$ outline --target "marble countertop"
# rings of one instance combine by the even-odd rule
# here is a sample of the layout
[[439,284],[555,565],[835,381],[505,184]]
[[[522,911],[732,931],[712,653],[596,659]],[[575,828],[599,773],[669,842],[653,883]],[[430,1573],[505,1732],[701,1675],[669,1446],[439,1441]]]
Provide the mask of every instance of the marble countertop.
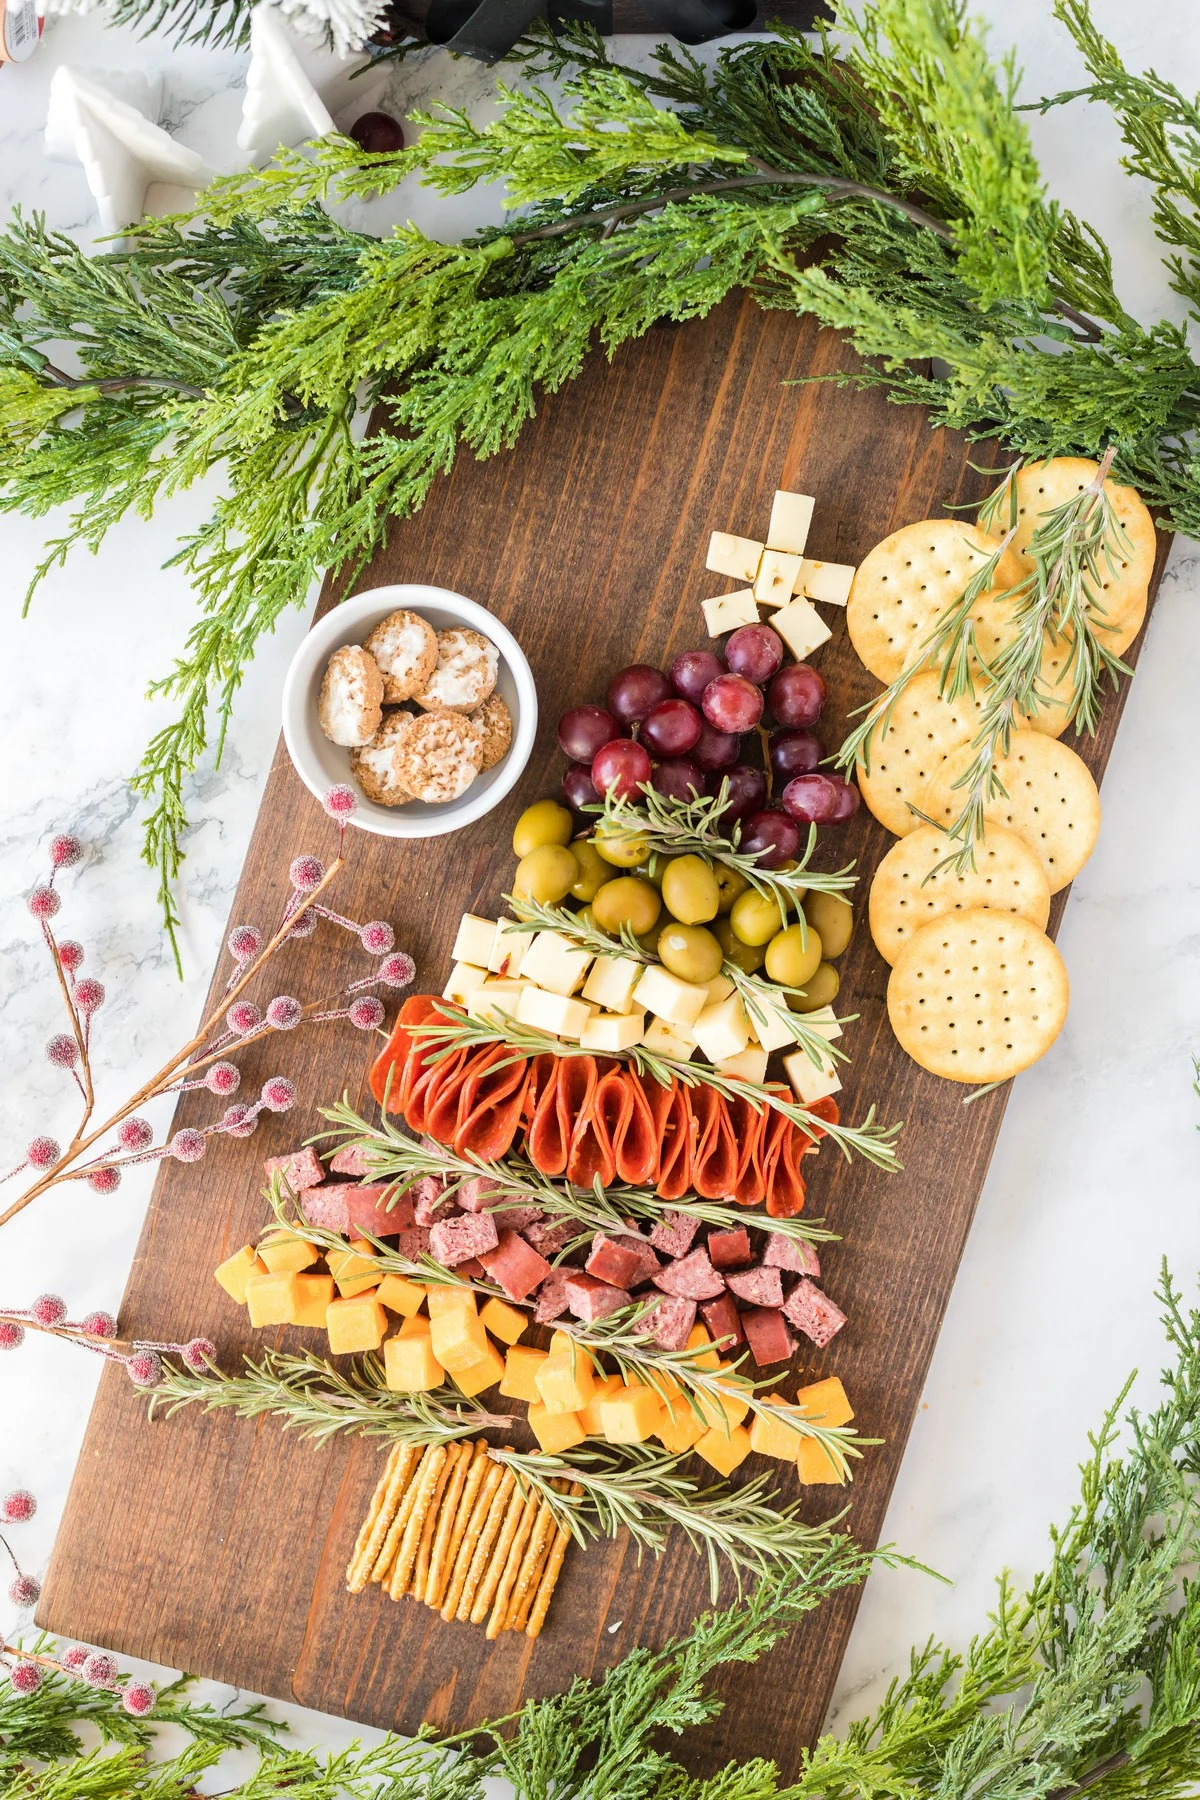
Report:
[[[879,1573],[869,1582],[834,1704],[834,1724],[869,1706],[929,1632],[963,1647],[992,1602],[992,1576],[1006,1565],[1019,1583],[1041,1565],[1048,1523],[1070,1507],[1087,1433],[1135,1365],[1146,1397],[1163,1359],[1152,1291],[1164,1253],[1187,1289],[1200,1268],[1193,1050],[1200,1042],[1200,815],[1191,786],[1200,646],[1200,558],[1194,543],[1176,542],[1104,786],[1104,826],[1097,851],[1075,884],[1060,942],[1072,979],[1071,1017],[1051,1055],[1017,1081],[888,1517],[885,1536],[949,1577],[949,1587],[911,1573]],[[126,782],[166,707],[141,697],[181,644],[193,606],[183,575],[160,566],[213,498],[206,490],[175,499],[150,522],[126,521],[93,561],[79,554],[45,582],[24,621],[20,597],[46,543],[69,526],[65,519],[3,521],[0,626],[0,1043],[7,1162],[35,1131],[70,1134],[67,1083],[42,1057],[44,1038],[59,1027],[49,975],[22,898],[44,871],[45,844],[56,829],[79,833],[88,854],[63,883],[63,928],[81,940],[110,997],[97,1022],[99,1078],[115,1099],[176,1047],[180,1023],[197,1017],[276,741],[282,675],[307,619],[289,616],[250,668],[219,771],[206,763],[190,783],[191,832],[182,888],[184,983],[177,982],[159,927],[152,880],[139,860],[139,807]],[[228,166],[244,57],[131,36],[91,18],[54,20],[30,63],[0,70],[0,202],[45,212],[51,226],[89,238],[95,226],[81,168],[46,161],[41,145],[48,81],[56,65],[163,72],[169,128],[219,166]],[[0,1361],[0,1490],[26,1485],[40,1496],[39,1516],[13,1540],[32,1573],[46,1565],[94,1391],[97,1363],[72,1347],[40,1338]],[[62,1188],[4,1231],[0,1300],[22,1306],[47,1287],[66,1296],[74,1316],[118,1304],[150,1189],[146,1172],[108,1199]],[[1080,107],[1029,122],[1052,190],[1094,223],[1112,247],[1127,303],[1142,317],[1180,316],[1151,236],[1145,187],[1119,173],[1117,133],[1106,113]],[[1186,91],[1200,87],[1200,41],[1187,0],[1096,1],[1097,21],[1136,67],[1171,49],[1171,75]],[[1078,86],[1079,64],[1044,0],[980,0],[1000,46],[1018,42],[1031,94]],[[440,96],[475,105],[491,90],[489,72],[430,51],[393,75],[394,108]],[[410,216],[447,238],[474,222],[468,206],[401,194],[385,217]],[[283,1708],[305,1743],[344,1744],[354,1727]],[[0,1630],[17,1626],[2,1602]]]

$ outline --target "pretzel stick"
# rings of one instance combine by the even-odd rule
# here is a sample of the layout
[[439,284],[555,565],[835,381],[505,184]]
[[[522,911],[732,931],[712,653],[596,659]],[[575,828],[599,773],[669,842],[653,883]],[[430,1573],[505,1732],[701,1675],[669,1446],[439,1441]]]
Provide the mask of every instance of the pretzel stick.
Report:
[[[525,1632],[527,1637],[535,1639],[540,1635],[554,1590],[558,1581],[566,1551],[571,1535],[566,1528],[560,1526],[557,1531],[537,1591]],[[569,1492],[574,1496],[583,1491],[578,1483],[572,1483]]]
[[426,1515],[417,1551],[415,1567],[410,1591],[415,1599],[423,1601],[430,1563],[431,1548],[443,1503],[443,1499],[450,1477],[456,1470],[462,1455],[469,1455],[469,1447],[464,1444],[453,1444],[447,1448],[447,1455],[443,1462]]
[[[424,1597],[426,1605],[436,1608],[440,1607],[455,1557],[483,1471],[482,1465],[486,1452],[486,1443],[482,1439],[473,1446],[463,1445],[463,1454],[451,1480],[447,1495],[443,1503],[433,1546]],[[478,1478],[471,1486],[472,1474],[477,1474]]]
[[524,1498],[521,1513],[495,1594],[494,1603],[485,1636],[493,1640],[506,1628],[513,1590],[539,1508],[540,1502],[531,1490]]
[[501,1472],[501,1480],[494,1492],[494,1500],[483,1523],[455,1614],[458,1621],[467,1622],[470,1618],[475,1594],[487,1568],[492,1549],[506,1512],[510,1494],[516,1484],[512,1470],[506,1467]]
[[416,1486],[417,1491],[398,1551],[388,1586],[388,1592],[393,1600],[398,1600],[408,1591],[426,1516],[447,1458],[446,1445],[440,1445],[428,1452],[423,1462]]
[[371,1581],[386,1583],[410,1516],[416,1498],[425,1461],[429,1454],[429,1447],[425,1447],[422,1451],[405,1490],[396,1513],[370,1575]]
[[452,1575],[441,1613],[442,1618],[448,1622],[455,1618],[483,1526],[505,1470],[485,1455],[479,1460],[484,1469],[469,1518],[459,1544]]
[[525,1498],[514,1482],[489,1564],[484,1572],[474,1598],[470,1616],[472,1624],[480,1624],[486,1619],[517,1533],[525,1505]]
[[521,1631],[525,1627],[556,1528],[554,1518],[548,1501],[544,1497],[539,1506],[534,1526],[517,1576],[504,1629]]
[[381,1543],[391,1523],[419,1453],[416,1447],[397,1443],[390,1453],[382,1476],[376,1486],[368,1511],[358,1535],[346,1574],[347,1587],[351,1593],[360,1592],[366,1586]]

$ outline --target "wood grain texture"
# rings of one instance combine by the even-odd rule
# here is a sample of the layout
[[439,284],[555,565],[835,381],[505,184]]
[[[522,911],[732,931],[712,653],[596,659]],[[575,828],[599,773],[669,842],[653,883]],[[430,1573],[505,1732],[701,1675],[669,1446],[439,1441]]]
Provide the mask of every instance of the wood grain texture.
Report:
[[[892,529],[983,493],[979,451],[881,396],[796,381],[833,372],[847,357],[832,335],[747,302],[729,302],[704,323],[653,331],[609,366],[598,356],[577,383],[545,405],[515,451],[483,465],[463,461],[357,584],[417,579],[449,586],[488,604],[519,636],[538,679],[543,721],[531,765],[508,804],[461,834],[420,844],[358,837],[339,901],[355,917],[390,917],[418,962],[418,987],[440,990],[459,913],[495,909],[512,872],[508,833],[521,807],[559,783],[553,724],[566,704],[601,695],[610,673],[633,659],[655,662],[702,639],[697,603],[727,585],[702,568],[709,529],[763,532],[776,485],[816,494],[813,554],[852,563]],[[46,1628],[375,1724],[409,1730],[423,1719],[458,1729],[684,1629],[708,1598],[701,1565],[685,1548],[641,1568],[625,1543],[570,1554],[545,1635],[535,1644],[442,1622],[414,1603],[345,1594],[341,1576],[383,1453],[362,1440],[317,1451],[270,1423],[184,1415],[150,1425],[121,1371],[109,1369],[101,1385],[38,1617]],[[925,1075],[898,1050],[885,1021],[886,970],[863,923],[843,962],[843,1008],[861,1015],[848,1032],[847,1117],[876,1102],[885,1119],[904,1118],[903,1173],[888,1177],[823,1149],[810,1184],[809,1208],[845,1236],[827,1255],[826,1283],[851,1320],[829,1350],[801,1357],[805,1380],[836,1370],[846,1383],[863,1433],[883,1438],[853,1487],[852,1527],[864,1541],[876,1541],[1008,1095],[1004,1088],[964,1110],[961,1090]],[[127,1334],[159,1339],[206,1331],[228,1363],[262,1345],[211,1282],[211,1268],[261,1227],[260,1160],[301,1140],[317,1122],[305,1107],[242,1143],[221,1139],[197,1168],[163,1167],[121,1311]],[[767,1680],[734,1670],[723,1683],[731,1705],[690,1747],[698,1767],[766,1750],[787,1768],[820,1727],[857,1602],[846,1594],[776,1652]],[[328,845],[328,826],[279,751],[272,770],[233,916],[272,925],[283,903],[289,857]],[[247,1084],[283,1066],[307,1103],[364,1094],[363,1040],[337,1025],[248,1056]],[[350,936],[327,929],[281,956],[267,992],[330,993],[361,966]],[[827,737],[876,689],[849,648],[841,616],[820,660],[832,692]],[[869,873],[892,841],[863,811],[845,836],[822,846],[832,865],[850,851]],[[1113,740],[1123,695],[1114,697],[1084,755],[1099,776]],[[832,1512],[841,1495],[817,1488],[806,1502],[813,1518]]]

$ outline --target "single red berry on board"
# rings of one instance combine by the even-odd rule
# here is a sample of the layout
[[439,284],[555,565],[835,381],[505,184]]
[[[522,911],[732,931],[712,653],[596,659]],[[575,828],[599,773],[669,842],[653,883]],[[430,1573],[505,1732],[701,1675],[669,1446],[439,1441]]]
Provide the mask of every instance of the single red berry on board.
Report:
[[90,1313],[81,1321],[80,1329],[95,1336],[108,1339],[116,1336],[117,1326],[115,1318],[107,1312],[98,1310]]
[[46,1057],[54,1066],[69,1070],[77,1065],[79,1058],[78,1044],[72,1035],[64,1033],[53,1034],[46,1044]]
[[65,1301],[59,1296],[45,1292],[35,1299],[30,1310],[33,1318],[37,1323],[46,1327],[54,1327],[59,1325],[67,1318],[67,1307]]
[[668,677],[672,686],[680,696],[698,705],[708,684],[725,671],[725,664],[719,656],[708,650],[695,650],[682,653],[672,660],[668,669]]
[[[261,1092],[261,1103],[272,1112],[280,1113],[289,1110],[294,1105],[296,1098],[295,1084],[288,1078],[281,1076],[275,1076],[268,1079],[263,1085]],[[380,1002],[374,1001],[381,1014],[383,1010]]]
[[69,834],[59,834],[52,839],[49,849],[50,860],[54,869],[67,868],[78,862],[84,850],[79,839]]
[[80,1668],[81,1679],[89,1686],[98,1689],[107,1689],[115,1686],[119,1673],[119,1668],[114,1658],[104,1652],[89,1652]]
[[596,803],[599,797],[592,778],[590,766],[584,763],[571,763],[564,772],[562,778],[562,790],[568,804],[575,812],[581,812],[588,806]]
[[396,153],[404,148],[404,135],[401,125],[388,114],[375,109],[361,115],[350,128],[349,135],[365,153],[371,155]]
[[830,823],[840,802],[838,787],[831,778],[820,773],[811,773],[798,776],[788,782],[781,796],[782,805],[793,819],[804,825]]
[[16,1321],[7,1319],[0,1319],[0,1350],[13,1350],[19,1348],[24,1341],[25,1335],[24,1327]]
[[148,1387],[156,1385],[161,1378],[162,1370],[161,1361],[157,1353],[149,1350],[142,1350],[137,1352],[126,1361],[126,1367],[129,1378],[137,1387]]
[[41,1593],[41,1586],[33,1577],[23,1574],[18,1574],[9,1587],[8,1594],[11,1603],[19,1609],[26,1609],[37,1603]]
[[122,1691],[122,1704],[126,1712],[136,1717],[143,1717],[153,1712],[157,1698],[155,1690],[147,1684],[139,1682],[129,1682]]
[[297,916],[289,926],[288,936],[297,939],[305,939],[312,935],[316,928],[319,921],[319,915],[315,908],[309,908]]
[[781,669],[772,679],[767,691],[767,704],[779,725],[796,728],[810,728],[818,720],[826,699],[826,684],[817,670],[804,663],[796,663]]
[[106,996],[103,984],[96,979],[88,977],[77,983],[74,990],[74,998],[81,1012],[89,1015],[99,1009],[104,1003]]
[[319,886],[325,875],[325,868],[319,859],[311,855],[305,854],[294,858],[289,869],[289,876],[294,888],[301,892],[311,892]]
[[244,925],[233,928],[227,940],[227,948],[234,959],[239,963],[245,963],[253,960],[260,952],[263,946],[263,940],[261,932],[253,926]]
[[348,819],[356,812],[358,801],[354,790],[345,784],[337,784],[329,789],[324,797],[323,806],[328,815],[342,822]]
[[245,1036],[259,1027],[263,1021],[261,1011],[252,1001],[242,999],[235,1002],[226,1012],[225,1021],[230,1031],[239,1036]]
[[704,721],[698,709],[688,700],[673,696],[653,707],[640,724],[639,739],[654,756],[675,757],[687,755],[699,740]]
[[394,929],[385,921],[378,920],[368,922],[360,928],[359,935],[363,948],[368,954],[381,956],[392,950],[395,940]]
[[385,958],[378,968],[375,978],[387,986],[397,988],[407,986],[415,977],[415,965],[411,956],[404,952],[397,952]]
[[649,665],[635,664],[620,671],[610,683],[607,694],[607,710],[622,724],[629,725],[644,718],[651,709],[672,694],[671,685],[662,671]]
[[709,773],[706,784],[707,792],[716,799],[724,795],[724,809],[720,815],[724,828],[736,821],[744,819],[764,806],[767,798],[766,780],[762,771],[745,764],[736,764],[730,768]]
[[60,911],[61,899],[57,892],[48,886],[40,885],[33,889],[28,898],[28,908],[32,915],[40,921],[45,922],[53,918]]
[[168,1146],[168,1154],[174,1159],[184,1163],[193,1163],[201,1159],[205,1153],[206,1145],[204,1134],[198,1130],[190,1128],[183,1128],[175,1133]]
[[605,708],[594,704],[585,704],[570,709],[560,717],[557,729],[557,741],[562,752],[575,762],[589,764],[600,748],[620,735],[620,725],[616,717]]
[[84,958],[84,951],[82,946],[74,940],[65,940],[58,945],[59,959],[63,967],[68,973],[72,973],[81,965]]
[[8,1671],[10,1684],[15,1692],[22,1695],[30,1695],[37,1691],[43,1681],[43,1670],[38,1664],[23,1660],[10,1667]]
[[102,1195],[111,1194],[119,1188],[121,1181],[121,1170],[112,1166],[105,1166],[89,1172],[86,1178],[87,1184],[92,1191]]
[[275,1030],[288,1031],[298,1026],[303,1019],[303,1008],[299,1000],[291,996],[281,995],[272,999],[266,1010],[266,1022]]
[[122,1121],[118,1129],[117,1136],[121,1147],[128,1152],[138,1152],[147,1148],[153,1141],[153,1129],[149,1122],[139,1116],[132,1116]]
[[768,626],[759,624],[744,626],[734,631],[725,644],[725,658],[729,669],[760,686],[769,680],[780,667],[783,659],[783,643],[777,633]]
[[69,1672],[79,1672],[91,1653],[85,1645],[75,1644],[60,1653],[58,1660]]
[[600,795],[620,800],[636,799],[642,784],[649,781],[652,770],[650,755],[642,745],[630,739],[618,739],[602,747],[591,764],[592,781]]
[[651,785],[656,792],[669,799],[685,804],[689,804],[704,793],[704,773],[695,762],[684,758],[675,758],[662,761],[654,768],[651,778]]
[[197,1336],[182,1347],[180,1354],[185,1365],[195,1372],[201,1373],[205,1371],[209,1364],[215,1362],[216,1354],[216,1347],[211,1341]]
[[752,814],[744,823],[738,848],[744,853],[754,856],[761,867],[768,869],[777,869],[795,857],[799,844],[799,830],[788,814],[774,809],[765,809]]
[[37,1510],[37,1502],[35,1497],[29,1490],[17,1489],[9,1492],[0,1503],[0,1519],[7,1523],[25,1523],[33,1518]]
[[256,1132],[258,1121],[258,1108],[243,1104],[228,1107],[220,1120],[218,1129],[226,1134],[240,1139],[249,1137]]
[[702,710],[707,721],[718,731],[740,734],[753,729],[759,722],[763,713],[763,696],[758,687],[744,677],[735,673],[727,673],[715,678],[705,689],[702,699]]
[[353,1000],[347,1011],[347,1015],[352,1025],[359,1030],[372,1030],[382,1024],[385,1014],[385,1010],[382,1003],[376,996],[363,995]]
[[48,1136],[39,1135],[31,1140],[26,1150],[26,1160],[30,1167],[41,1170],[49,1169],[58,1161],[61,1153],[59,1144]]
[[227,1061],[219,1061],[211,1066],[207,1072],[204,1079],[206,1088],[215,1095],[223,1097],[233,1094],[238,1090],[241,1080],[241,1073],[237,1066]]

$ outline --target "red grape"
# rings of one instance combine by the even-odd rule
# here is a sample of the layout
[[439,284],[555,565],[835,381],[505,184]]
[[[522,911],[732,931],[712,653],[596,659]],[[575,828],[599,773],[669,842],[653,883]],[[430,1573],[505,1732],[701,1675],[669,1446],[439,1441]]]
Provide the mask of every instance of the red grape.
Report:
[[743,824],[739,847],[741,851],[755,856],[761,867],[768,869],[777,869],[794,857],[799,844],[799,830],[788,815],[773,809],[754,812]]
[[768,705],[776,720],[782,725],[795,728],[809,728],[818,720],[826,699],[826,685],[820,674],[806,663],[796,663],[781,669],[770,682],[767,695]]
[[649,781],[652,769],[650,756],[642,745],[630,739],[619,738],[602,747],[593,760],[591,767],[591,778],[599,795],[625,800],[637,799],[640,785]]
[[348,134],[367,154],[384,154],[396,152],[404,148],[404,135],[401,125],[390,115],[380,111],[371,111],[363,114],[351,126]]
[[663,757],[676,757],[688,753],[699,740],[703,723],[702,714],[688,701],[681,698],[671,698],[660,703],[651,710],[641,722],[639,738],[653,754]]
[[770,739],[769,750],[771,765],[775,775],[783,782],[797,775],[809,773],[817,769],[823,754],[822,744],[810,731],[788,729],[773,733]]
[[705,719],[702,725],[701,734],[692,752],[693,759],[705,770],[715,770],[727,768],[736,762],[740,747],[739,735],[715,730]]
[[777,633],[769,627],[761,624],[743,626],[732,633],[725,645],[725,658],[729,669],[758,685],[766,683],[779,669],[783,659],[783,643]]
[[572,763],[564,772],[562,779],[562,789],[568,805],[580,812],[584,807],[597,801],[599,797],[591,776],[590,766],[583,763]]
[[830,823],[841,824],[852,818],[857,811],[860,803],[860,794],[857,786],[838,777],[829,777],[838,790],[835,808],[830,817]]
[[621,736],[620,724],[606,709],[597,705],[585,704],[571,709],[562,715],[557,728],[557,739],[562,752],[574,761],[589,763],[601,747]]
[[610,683],[607,695],[607,708],[621,724],[631,724],[644,718],[652,708],[672,695],[671,685],[661,671],[648,665],[637,664],[629,666],[617,674]]
[[700,703],[704,689],[709,682],[724,672],[725,666],[721,659],[712,652],[704,650],[694,650],[677,655],[669,665],[668,674],[671,683],[677,693],[696,704]]
[[762,716],[764,703],[762,694],[757,687],[740,675],[729,673],[714,678],[703,691],[702,704],[705,719],[720,732],[742,733],[755,728]]
[[702,771],[692,760],[681,758],[663,760],[655,767],[651,777],[651,784],[655,791],[667,798],[688,803],[704,792],[704,776]]
[[803,824],[825,824],[832,821],[836,809],[841,803],[838,784],[828,776],[818,773],[808,773],[796,777],[784,788],[781,798],[783,806],[792,818]]
[[708,776],[706,787],[709,794],[716,798],[725,782],[727,791],[727,808],[720,816],[726,830],[733,822],[759,810],[766,801],[766,780],[762,772],[748,765],[738,764],[730,768],[713,772]]

